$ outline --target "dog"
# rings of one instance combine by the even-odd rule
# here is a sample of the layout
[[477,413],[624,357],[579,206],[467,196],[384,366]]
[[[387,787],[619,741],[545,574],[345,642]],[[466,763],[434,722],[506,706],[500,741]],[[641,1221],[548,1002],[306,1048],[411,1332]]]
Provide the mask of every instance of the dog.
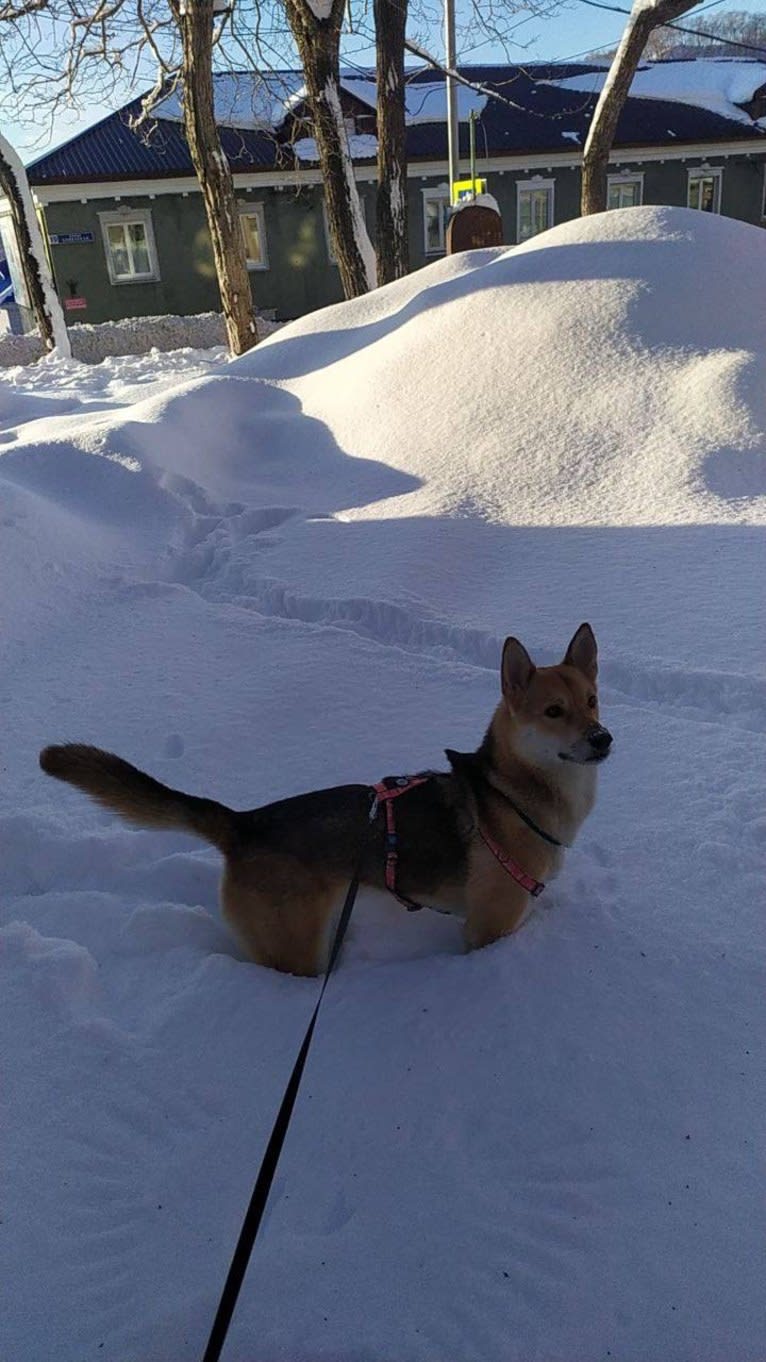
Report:
[[179,828],[216,846],[225,857],[221,894],[223,915],[249,957],[257,963],[300,976],[322,972],[345,889],[360,858],[360,883],[379,889],[389,888],[410,907],[425,905],[463,916],[466,947],[477,949],[515,932],[526,918],[533,898],[559,868],[565,851],[594,805],[597,769],[612,749],[612,736],[599,721],[596,640],[589,623],[580,625],[559,665],[536,668],[524,646],[514,636],[505,640],[501,668],[501,696],[481,745],[471,754],[447,750],[450,771],[428,772],[404,785],[343,785],[296,796],[240,813],[217,802],[171,789],[111,753],[81,743],[46,747],[39,756],[45,773],[74,785],[130,823],[145,828]]

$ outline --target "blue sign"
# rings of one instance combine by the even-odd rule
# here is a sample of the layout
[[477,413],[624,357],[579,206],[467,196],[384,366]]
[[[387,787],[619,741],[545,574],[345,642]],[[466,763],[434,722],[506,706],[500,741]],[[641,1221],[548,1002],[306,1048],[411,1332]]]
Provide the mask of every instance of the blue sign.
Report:
[[92,243],[94,240],[94,233],[85,231],[87,232],[57,233],[50,233],[48,238],[51,245]]

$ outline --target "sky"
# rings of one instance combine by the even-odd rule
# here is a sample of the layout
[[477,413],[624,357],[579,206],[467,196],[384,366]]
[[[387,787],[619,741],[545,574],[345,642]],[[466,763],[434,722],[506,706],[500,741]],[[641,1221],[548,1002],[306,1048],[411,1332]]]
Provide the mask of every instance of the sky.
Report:
[[[516,41],[508,54],[489,41],[473,44],[467,38],[458,54],[460,61],[472,63],[511,60],[567,59],[589,53],[600,47],[614,47],[621,36],[624,20],[623,15],[592,8],[579,0],[572,0],[546,20],[531,14],[522,16],[515,34]],[[90,104],[87,110],[59,120],[53,130],[31,132],[29,128],[9,120],[0,120],[0,129],[16,147],[27,163],[112,112],[115,105]],[[734,9],[766,14],[766,0],[736,0],[731,4],[719,1],[700,5],[697,14],[714,10],[719,13]],[[374,51],[360,50],[357,42],[353,48],[353,61],[365,64],[374,63]],[[126,93],[126,100],[151,84],[151,73],[147,73],[147,79],[138,81],[134,90]],[[628,0],[612,0],[616,4],[628,4]],[[688,16],[688,22],[697,17],[694,13]],[[458,17],[462,1],[458,0]]]

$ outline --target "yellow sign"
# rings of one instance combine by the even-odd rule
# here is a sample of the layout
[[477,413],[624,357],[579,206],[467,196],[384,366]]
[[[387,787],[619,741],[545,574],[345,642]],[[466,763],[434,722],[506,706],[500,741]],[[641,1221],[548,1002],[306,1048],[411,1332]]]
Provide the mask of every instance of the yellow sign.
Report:
[[487,184],[486,179],[480,178],[452,182],[452,204],[455,205],[473,199],[478,195],[486,193],[486,188]]

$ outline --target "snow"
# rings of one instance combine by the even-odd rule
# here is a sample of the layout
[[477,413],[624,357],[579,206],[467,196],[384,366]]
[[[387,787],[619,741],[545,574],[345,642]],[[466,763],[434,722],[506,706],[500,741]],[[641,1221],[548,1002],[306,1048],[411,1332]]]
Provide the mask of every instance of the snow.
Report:
[[[105,323],[77,323],[68,329],[73,358],[89,364],[97,364],[109,355],[144,354],[152,350],[179,350],[193,347],[208,348],[226,344],[226,328],[223,313],[210,312],[181,316],[171,314],[127,318]],[[44,352],[38,331],[19,335],[0,335],[0,367],[11,367],[36,362]],[[260,334],[265,335],[282,325],[259,315],[258,324]]]
[[[752,125],[752,118],[739,105],[750,101],[757,89],[766,84],[766,63],[725,58],[669,61],[643,64],[637,71],[630,86],[630,96],[691,104],[730,119]],[[608,76],[607,72],[598,71],[545,82],[561,88],[593,94],[600,93]]]
[[[272,130],[281,124],[290,107],[305,96],[305,82],[301,71],[275,71],[266,73],[244,72],[227,72],[215,73],[213,79],[216,122],[220,125],[243,129]],[[183,122],[182,86],[155,107],[154,117]]]
[[[353,159],[368,159],[377,157],[378,145],[377,137],[370,134],[358,134],[352,133],[347,135],[347,141],[350,153]],[[319,161],[319,152],[317,143],[314,138],[301,138],[292,145],[299,160],[315,163]]]
[[452,212],[454,214],[470,207],[483,207],[488,208],[495,212],[500,213],[500,208],[497,200],[492,194],[486,193],[478,194],[471,198],[466,198],[453,207]]
[[603,717],[617,737],[594,811],[556,884],[518,936],[464,957],[456,921],[365,896],[326,1001],[272,1199],[226,1348],[227,1362],[385,1359],[538,1362],[756,1359],[766,1330],[763,1278],[763,946],[766,491],[766,242],[759,229],[687,209],[637,208],[565,224],[517,248],[452,256],[372,294],[303,319],[233,362],[216,353],[127,357],[88,367],[56,361],[0,375],[0,563],[3,623],[0,954],[7,1181],[2,1225],[5,1353],[16,1362],[199,1358],[261,1154],[318,987],[241,961],[218,917],[216,854],[180,836],[131,830],[37,770],[36,751],[46,740],[87,740],[115,749],[170,783],[244,807],[309,788],[442,763],[441,748],[477,744],[496,698],[501,638],[515,632],[541,662],[559,657],[578,622],[589,617],[600,639]]
[[[273,131],[282,124],[288,112],[306,97],[305,82],[301,71],[278,71],[267,73],[215,73],[214,78],[214,95],[216,120],[219,125]],[[408,125],[446,121],[446,96],[444,79],[425,82],[405,81],[405,117]],[[342,73],[340,83],[342,89],[374,110],[376,106],[376,83],[373,76],[348,76]],[[487,96],[464,86],[458,86],[458,121],[468,122],[472,111],[479,115],[486,105]],[[154,112],[156,117],[183,123],[182,91],[180,87],[158,104]]]
[[[407,80],[405,76],[405,120],[408,126],[447,121],[446,93],[446,81],[442,78],[427,82]],[[457,85],[458,117],[460,122],[469,122],[471,113],[481,114],[487,102],[487,96],[467,86]],[[372,108],[376,108],[376,81],[370,77],[354,78],[343,75],[341,82],[342,88],[349,94],[358,98]]]

